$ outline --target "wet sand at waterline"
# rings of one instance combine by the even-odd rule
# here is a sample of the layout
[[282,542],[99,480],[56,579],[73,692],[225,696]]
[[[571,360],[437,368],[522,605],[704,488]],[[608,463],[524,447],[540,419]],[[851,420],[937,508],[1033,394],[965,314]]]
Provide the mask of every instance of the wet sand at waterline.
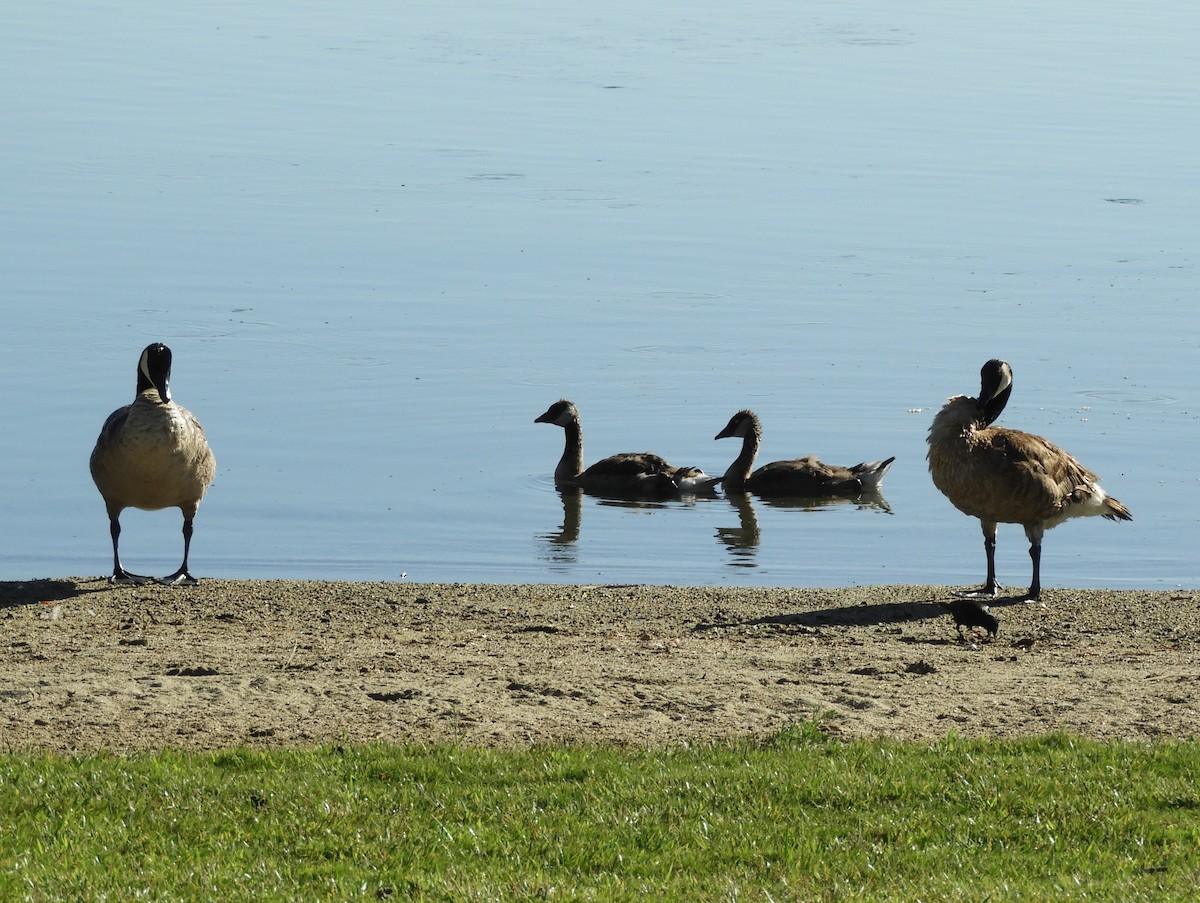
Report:
[[197,588],[111,587],[103,579],[85,578],[0,583],[0,735],[7,750],[127,750],[361,742],[515,745],[548,743],[667,744],[767,735],[788,724],[818,717],[834,735],[928,740],[948,735],[1014,737],[1065,731],[1097,738],[1145,739],[1195,736],[1199,722],[1200,592],[1046,589],[1039,604],[1000,599],[991,606],[1001,623],[997,640],[960,639],[945,605],[955,597],[950,587],[874,586],[845,589],[737,589],[704,587],[362,583],[203,580]]

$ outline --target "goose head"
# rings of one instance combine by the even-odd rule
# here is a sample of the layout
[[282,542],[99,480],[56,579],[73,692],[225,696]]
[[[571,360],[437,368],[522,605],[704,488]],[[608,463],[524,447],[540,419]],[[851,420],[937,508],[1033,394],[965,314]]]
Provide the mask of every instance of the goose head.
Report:
[[757,435],[762,431],[756,414],[749,410],[742,410],[733,415],[727,425],[713,438],[717,440],[724,438],[744,438]]
[[149,389],[154,388],[163,404],[171,402],[169,386],[172,361],[172,351],[163,343],[152,343],[144,349],[139,360],[137,390],[139,395]]
[[571,401],[563,399],[554,403],[542,414],[535,418],[535,423],[548,423],[566,428],[571,423],[579,423],[579,414],[577,408]]
[[1003,411],[1011,394],[1013,379],[1012,369],[1006,361],[999,359],[993,359],[986,362],[981,369],[981,388],[976,403],[982,422],[986,425],[993,423]]

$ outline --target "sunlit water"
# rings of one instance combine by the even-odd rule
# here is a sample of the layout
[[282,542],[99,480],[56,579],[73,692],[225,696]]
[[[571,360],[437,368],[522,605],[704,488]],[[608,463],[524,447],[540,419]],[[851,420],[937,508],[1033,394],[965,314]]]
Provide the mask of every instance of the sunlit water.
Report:
[[[996,355],[1013,363],[1017,386],[1001,423],[1042,433],[1078,455],[1134,513],[1134,522],[1075,521],[1047,534],[1043,572],[1047,586],[1195,587],[1200,319],[1196,312],[1200,148],[1200,15],[1190,3],[885,3],[491,4],[267,3],[190,6],[10,2],[0,34],[3,300],[0,579],[107,573],[112,564],[104,509],[86,468],[103,417],[133,397],[137,353],[152,339],[175,349],[175,398],[200,416],[218,458],[218,478],[198,514],[192,571],[209,576],[827,586],[890,582],[976,583],[984,576],[980,530],[934,490],[923,462],[928,421],[948,395],[977,391],[979,365]],[[580,405],[588,462],[617,451],[648,450],[721,474],[738,442],[712,438],[738,408],[753,407],[764,420],[763,462],[811,452],[839,464],[896,455],[880,506],[793,507],[716,497],[640,506],[561,498],[551,480],[563,432],[532,420],[560,396]],[[126,512],[121,549],[130,569],[167,573],[180,563],[179,512]],[[1000,528],[1001,581],[1024,586],[1030,570],[1021,529]]]

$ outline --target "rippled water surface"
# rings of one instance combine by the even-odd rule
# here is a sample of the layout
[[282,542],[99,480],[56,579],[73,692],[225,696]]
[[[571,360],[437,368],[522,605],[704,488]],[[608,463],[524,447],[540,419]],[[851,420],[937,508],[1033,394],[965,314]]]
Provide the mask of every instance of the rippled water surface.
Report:
[[[1200,587],[1195,561],[1200,317],[1196,315],[1200,137],[1200,16],[1191,4],[886,2],[611,4],[210,3],[199,7],[12,2],[0,32],[3,291],[0,580],[109,572],[107,521],[86,460],[105,415],[133,398],[137,353],[155,339],[175,349],[174,396],[202,419],[218,458],[218,478],[198,514],[192,571],[207,576],[824,586],[887,582],[976,583],[984,576],[980,531],[932,487],[924,463],[926,427],[947,395],[976,392],[981,362],[997,355],[1013,363],[1017,385],[1001,423],[1041,433],[1077,454],[1134,513],[1133,523],[1072,522],[1047,535],[1043,571],[1047,586]],[[563,432],[532,420],[560,396],[580,405],[587,459],[643,448],[721,474],[738,449],[712,437],[744,406],[763,417],[763,461],[812,453],[841,464],[896,455],[880,504],[784,505],[716,496],[642,506],[560,496],[552,484]],[[169,573],[181,555],[178,511],[125,513],[122,553],[131,569]],[[1022,530],[1000,528],[1000,580],[1020,587],[1030,575]]]

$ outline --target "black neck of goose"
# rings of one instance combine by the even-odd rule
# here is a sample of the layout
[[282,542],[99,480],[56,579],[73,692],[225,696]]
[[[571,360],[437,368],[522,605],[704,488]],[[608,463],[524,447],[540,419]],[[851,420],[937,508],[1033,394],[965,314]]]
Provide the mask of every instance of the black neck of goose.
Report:
[[573,420],[564,425],[565,442],[563,455],[555,476],[560,479],[572,479],[582,473],[583,467],[582,429],[578,420]]
[[160,385],[152,381],[139,367],[136,394],[141,395],[149,390],[154,389],[159,399],[165,402],[168,398],[167,391],[167,378],[163,377]]
[[1012,371],[1007,362],[997,358],[988,361],[981,367],[980,374],[981,383],[979,396],[976,404],[982,423],[987,426],[994,422],[1004,410],[1012,390]]
[[743,438],[742,448],[738,456],[726,471],[723,480],[724,485],[731,487],[741,484],[749,477],[758,451],[760,440],[760,434],[758,428],[752,428]]
[[171,360],[170,351],[164,346],[149,346],[144,352],[137,367],[137,394],[141,395],[152,389],[156,390],[159,399],[164,403],[170,400],[168,388],[171,370]]
[[981,418],[985,425],[991,425],[1001,414],[1006,406],[1012,391],[1012,386],[1010,385],[986,400],[980,405]]

